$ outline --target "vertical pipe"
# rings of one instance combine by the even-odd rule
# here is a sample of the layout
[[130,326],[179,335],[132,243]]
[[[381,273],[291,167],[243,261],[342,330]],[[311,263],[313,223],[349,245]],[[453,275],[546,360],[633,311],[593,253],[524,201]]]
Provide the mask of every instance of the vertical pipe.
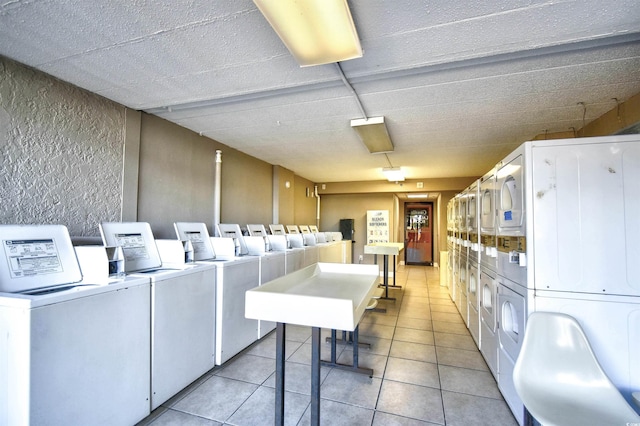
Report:
[[316,226],[319,230],[320,228],[320,198],[318,192],[318,187],[316,184],[314,187],[314,191],[313,195],[316,199]]
[[221,180],[222,150],[216,150],[215,167],[214,197],[214,207],[213,230],[214,234],[217,233],[217,226],[220,222]]

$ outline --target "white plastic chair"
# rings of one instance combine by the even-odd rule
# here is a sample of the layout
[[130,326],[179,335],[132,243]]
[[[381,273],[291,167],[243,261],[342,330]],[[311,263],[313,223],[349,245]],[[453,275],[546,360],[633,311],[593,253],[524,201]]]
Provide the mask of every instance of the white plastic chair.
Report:
[[574,318],[566,314],[545,312],[536,312],[529,315],[522,347],[513,372],[514,385],[525,406],[536,419],[545,426],[625,425],[632,424],[640,424],[640,417],[626,401],[601,368],[581,327]]

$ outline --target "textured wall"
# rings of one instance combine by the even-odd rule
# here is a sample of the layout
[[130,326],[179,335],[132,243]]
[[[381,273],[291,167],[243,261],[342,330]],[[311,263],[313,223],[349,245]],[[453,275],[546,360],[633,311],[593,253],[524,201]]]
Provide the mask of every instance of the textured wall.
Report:
[[99,235],[98,223],[102,221],[120,221],[125,108],[117,104],[4,58],[0,57],[0,146],[2,157],[0,188],[0,223],[60,223],[66,225],[73,236]]

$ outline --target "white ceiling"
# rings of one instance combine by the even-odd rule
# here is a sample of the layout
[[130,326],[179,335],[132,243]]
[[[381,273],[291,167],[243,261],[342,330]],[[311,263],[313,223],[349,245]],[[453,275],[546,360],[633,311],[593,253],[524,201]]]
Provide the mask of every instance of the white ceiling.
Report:
[[351,119],[363,117],[356,98],[344,83],[335,64],[300,69],[251,0],[217,1],[170,0],[158,1],[17,0],[0,3],[0,54],[130,107],[154,114],[318,183],[383,179],[380,167],[403,166],[409,179],[480,176],[520,143],[546,131],[551,133],[579,128],[599,116],[640,91],[640,5],[637,0],[492,0],[488,1],[354,0],[349,2],[365,56],[339,64],[369,117],[384,116],[396,150],[387,156],[369,154],[349,125]]

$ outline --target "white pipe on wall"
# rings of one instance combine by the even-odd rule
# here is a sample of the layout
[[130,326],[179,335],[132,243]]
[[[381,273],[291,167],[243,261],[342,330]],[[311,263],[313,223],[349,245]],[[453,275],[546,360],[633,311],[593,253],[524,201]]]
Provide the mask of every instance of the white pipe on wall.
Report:
[[320,228],[320,197],[318,193],[318,187],[319,186],[315,185],[314,190],[314,196],[315,196],[317,200],[316,205],[316,226],[319,230]]
[[212,228],[214,235],[217,233],[217,226],[220,222],[221,180],[222,150],[216,150],[215,167],[214,197],[214,213],[213,224]]

